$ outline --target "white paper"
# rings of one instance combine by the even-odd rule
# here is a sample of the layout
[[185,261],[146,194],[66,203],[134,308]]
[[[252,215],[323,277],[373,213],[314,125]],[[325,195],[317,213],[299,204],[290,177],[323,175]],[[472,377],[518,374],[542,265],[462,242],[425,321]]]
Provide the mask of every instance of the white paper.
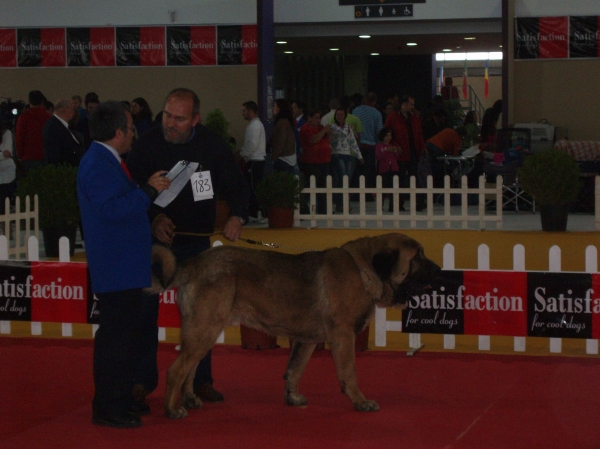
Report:
[[165,207],[173,201],[190,179],[198,167],[199,163],[195,162],[190,162],[181,173],[172,180],[170,188],[161,192],[153,203],[161,207]]

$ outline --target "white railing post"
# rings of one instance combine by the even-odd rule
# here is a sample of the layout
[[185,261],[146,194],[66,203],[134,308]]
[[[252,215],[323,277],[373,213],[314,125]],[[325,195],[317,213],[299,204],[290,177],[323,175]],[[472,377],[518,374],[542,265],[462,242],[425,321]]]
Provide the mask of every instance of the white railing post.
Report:
[[[455,270],[455,250],[453,244],[448,243],[443,246],[443,270]],[[456,347],[456,336],[453,334],[445,334],[443,337],[443,345],[444,349],[450,349],[454,350]]]
[[[561,249],[556,244],[550,248],[549,253],[549,272],[561,272]],[[562,338],[549,338],[550,352],[553,353],[562,353]]]
[[[513,270],[523,272],[525,271],[525,247],[521,244],[516,244],[513,249]],[[526,348],[526,337],[522,336],[514,337],[513,344],[513,350],[516,352],[525,352]]]
[[[490,252],[489,247],[485,244],[481,244],[478,248],[478,270],[483,271],[490,271]],[[481,335],[478,338],[478,342],[479,350],[486,351],[490,351],[491,347],[490,335],[485,336]]]
[[[596,247],[591,245],[586,248],[585,253],[585,271],[588,273],[598,273],[598,264],[597,260],[598,256],[598,251]],[[597,339],[586,339],[586,353],[591,354],[598,355],[599,351]],[[596,181],[599,179],[596,177]]]

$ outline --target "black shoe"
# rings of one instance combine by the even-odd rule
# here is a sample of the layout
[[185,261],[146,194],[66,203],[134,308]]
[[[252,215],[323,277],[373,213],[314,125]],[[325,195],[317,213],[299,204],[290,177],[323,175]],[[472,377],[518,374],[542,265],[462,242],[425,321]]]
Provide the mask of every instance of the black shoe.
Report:
[[136,403],[128,409],[128,413],[131,415],[139,417],[149,415],[151,412],[150,406],[146,403]]
[[120,414],[110,415],[106,416],[94,415],[91,422],[95,425],[111,427],[118,428],[134,428],[142,426],[142,420],[137,416],[133,416],[127,413]]
[[220,403],[224,401],[224,396],[213,387],[210,383],[206,383],[200,387],[194,392],[203,402],[214,403]]
[[135,384],[132,392],[134,400],[137,403],[142,403],[144,402],[146,397],[149,393],[144,386],[145,385],[139,384]]

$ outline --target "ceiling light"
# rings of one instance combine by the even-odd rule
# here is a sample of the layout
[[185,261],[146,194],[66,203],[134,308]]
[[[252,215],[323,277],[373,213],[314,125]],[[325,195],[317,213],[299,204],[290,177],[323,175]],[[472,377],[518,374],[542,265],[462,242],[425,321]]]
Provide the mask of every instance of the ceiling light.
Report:
[[446,52],[450,52],[453,50],[451,49],[444,49],[441,51]]
[[363,39],[367,39],[372,37],[369,35],[359,35],[359,38]]
[[477,38],[473,37],[465,37],[464,40],[474,40]]
[[330,48],[330,51],[339,51],[339,48]]
[[417,43],[411,42],[406,44],[408,46],[417,46]]
[[293,54],[293,51],[286,51],[283,53],[288,54]]
[[372,53],[369,55],[374,56],[379,56],[379,53]]
[[275,43],[280,44],[287,44],[287,41],[278,41]]

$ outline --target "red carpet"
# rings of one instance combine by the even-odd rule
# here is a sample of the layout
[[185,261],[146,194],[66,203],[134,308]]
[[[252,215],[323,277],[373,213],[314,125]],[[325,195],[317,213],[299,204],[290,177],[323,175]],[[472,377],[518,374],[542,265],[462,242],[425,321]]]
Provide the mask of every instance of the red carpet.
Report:
[[0,448],[120,449],[183,448],[283,448],[287,449],[328,448],[600,448],[600,381],[600,367],[597,359],[583,358],[509,356],[470,354],[419,353],[413,358],[399,352],[364,352],[357,355],[357,369],[363,394],[379,403],[381,412],[358,413],[340,391],[329,351],[316,352],[310,362],[301,384],[301,392],[309,399],[307,408],[294,408],[283,405],[283,375],[287,360],[288,349],[258,351],[229,346],[216,346],[213,355],[215,386],[225,394],[225,403],[216,405],[206,404],[203,409],[191,411],[188,418],[178,421],[168,420],[162,413],[165,371],[176,356],[173,345],[160,345],[161,388],[148,399],[153,411],[140,429],[125,430],[96,427],[91,424],[92,372],[92,346],[89,340],[58,340],[2,337],[0,343]]

